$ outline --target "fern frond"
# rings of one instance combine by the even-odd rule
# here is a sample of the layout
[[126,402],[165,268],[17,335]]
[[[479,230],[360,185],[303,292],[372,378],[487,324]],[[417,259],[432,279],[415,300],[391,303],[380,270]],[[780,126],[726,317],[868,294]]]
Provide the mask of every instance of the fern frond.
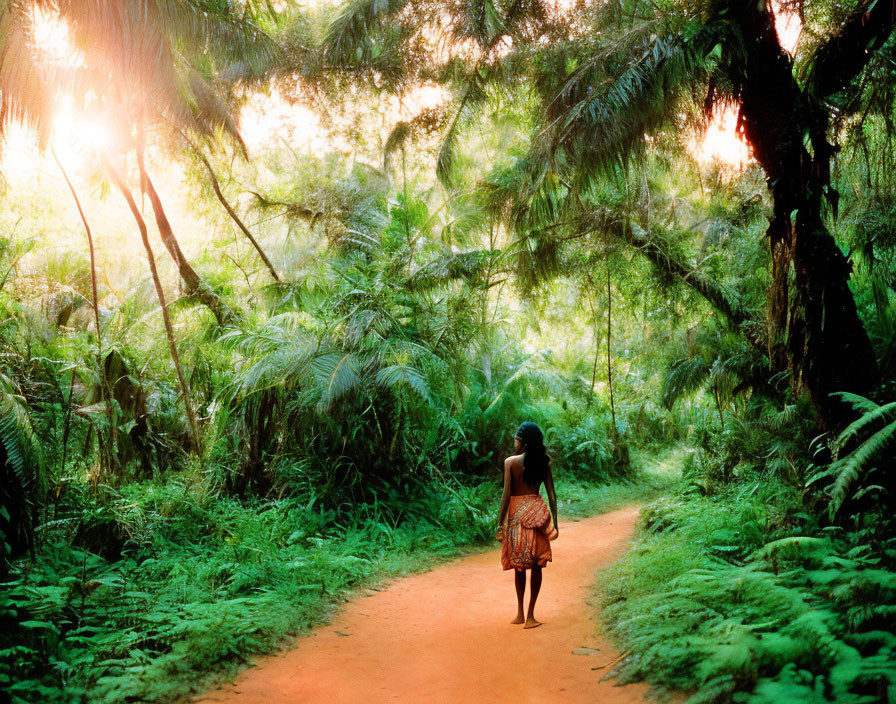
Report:
[[859,477],[869,472],[872,468],[872,464],[878,460],[886,453],[892,455],[896,442],[896,420],[875,433],[867,439],[857,448],[845,457],[832,464],[830,469],[835,478],[834,483],[830,491],[831,499],[830,512],[832,516],[838,512],[847,498],[849,490]]
[[880,407],[877,403],[863,396],[854,393],[846,392],[833,392],[831,396],[838,396],[845,401],[851,404],[855,410],[866,412],[872,411]]
[[7,462],[11,468],[27,498],[39,499],[45,494],[47,486],[47,478],[43,470],[43,460],[40,441],[34,429],[25,401],[13,380],[0,372],[0,442],[4,446]]
[[[855,421],[845,428],[837,438],[837,445],[842,447],[863,430],[865,430],[878,423],[886,423],[896,416],[896,401],[882,406],[876,405],[865,413]],[[873,402],[866,402],[869,404]]]
[[761,548],[753,554],[753,558],[767,558],[774,554],[785,555],[783,556],[802,555],[808,553],[812,553],[831,548],[831,544],[828,539],[805,536],[792,536],[767,543]]

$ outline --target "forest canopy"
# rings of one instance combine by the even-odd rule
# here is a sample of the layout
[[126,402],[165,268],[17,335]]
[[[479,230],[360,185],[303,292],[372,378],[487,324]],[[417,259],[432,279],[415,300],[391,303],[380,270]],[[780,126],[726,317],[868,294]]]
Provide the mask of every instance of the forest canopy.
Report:
[[[647,508],[639,541],[602,587],[609,628],[628,654],[616,674],[692,693],[695,701],[885,701],[896,692],[893,518],[896,441],[896,74],[893,1],[588,0],[353,0],[302,4],[285,0],[0,0],[0,621],[0,685],[15,702],[168,701],[203,688],[211,674],[315,624],[340,594],[376,578],[423,566],[494,536],[503,464],[520,421],[539,422],[570,514],[663,494]],[[659,480],[644,469],[654,458],[671,458],[682,476]]]

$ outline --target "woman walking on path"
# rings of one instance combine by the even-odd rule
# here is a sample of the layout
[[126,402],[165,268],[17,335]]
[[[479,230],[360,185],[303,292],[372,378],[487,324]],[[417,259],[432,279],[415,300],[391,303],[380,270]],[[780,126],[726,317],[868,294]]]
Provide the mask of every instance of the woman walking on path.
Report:
[[[536,423],[523,422],[515,433],[514,455],[505,459],[504,488],[500,506],[498,539],[502,541],[501,561],[504,570],[514,569],[518,609],[517,617],[510,623],[519,624],[526,622],[524,628],[533,628],[541,625],[534,617],[534,609],[542,581],[542,569],[552,558],[550,542],[558,537],[557,504],[549,459],[544,448],[542,431]],[[524,620],[523,607],[527,569],[531,570],[529,608]],[[538,492],[542,483],[545,485],[550,505],[550,511]]]

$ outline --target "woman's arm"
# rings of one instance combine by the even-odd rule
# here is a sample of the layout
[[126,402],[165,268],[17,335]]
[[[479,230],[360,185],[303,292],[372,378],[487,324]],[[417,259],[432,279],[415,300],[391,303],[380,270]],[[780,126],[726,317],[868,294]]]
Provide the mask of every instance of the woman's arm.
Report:
[[559,535],[559,527],[557,509],[557,502],[553,478],[551,469],[549,466],[545,481],[545,488],[547,493],[549,506],[552,515],[555,528]]
[[503,492],[500,504],[498,523],[499,531],[503,528],[504,520],[509,506],[509,502],[511,491],[511,458],[505,459],[504,474],[504,485]]

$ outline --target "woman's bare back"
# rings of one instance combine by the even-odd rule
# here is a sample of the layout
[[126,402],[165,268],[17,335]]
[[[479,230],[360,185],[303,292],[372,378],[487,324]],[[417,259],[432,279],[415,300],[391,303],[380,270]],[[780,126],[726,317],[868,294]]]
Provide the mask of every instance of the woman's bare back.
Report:
[[534,484],[527,482],[524,477],[524,467],[523,460],[524,454],[512,456],[507,458],[506,463],[509,463],[511,472],[511,496],[518,496],[534,494],[538,494],[541,485],[540,481]]

